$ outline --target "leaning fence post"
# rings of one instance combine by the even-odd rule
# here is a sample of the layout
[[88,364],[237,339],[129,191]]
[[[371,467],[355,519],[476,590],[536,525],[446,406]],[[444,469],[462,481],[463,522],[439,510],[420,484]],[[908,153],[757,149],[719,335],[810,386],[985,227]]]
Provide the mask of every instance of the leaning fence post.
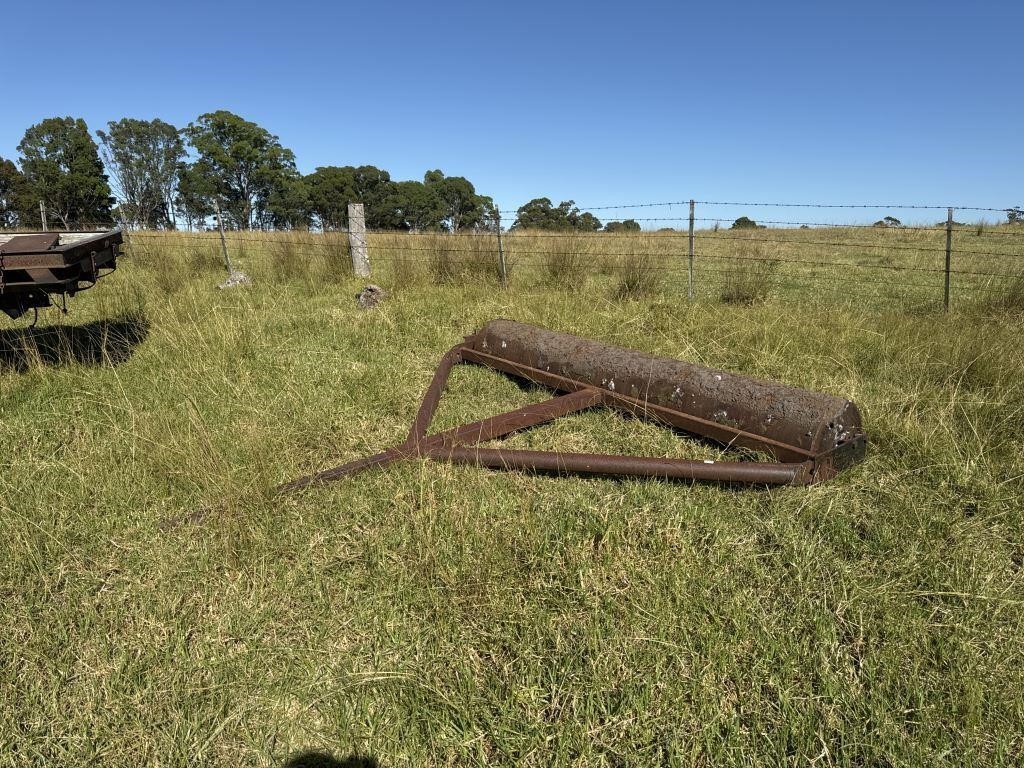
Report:
[[953,209],[951,206],[947,211],[946,236],[945,259],[944,309],[948,312],[949,308],[950,285],[951,263],[952,229],[953,223]]
[[496,207],[495,213],[497,241],[499,260],[499,271],[502,287],[507,289],[507,270],[505,257],[503,249],[500,212]]
[[230,276],[233,271],[228,252],[224,227],[218,200],[215,197],[213,200],[216,218],[219,230],[225,266],[227,271]]
[[694,253],[694,224],[695,202],[692,198],[689,202],[689,233],[688,256],[688,296],[689,300],[693,301],[693,275]]
[[39,202],[39,207],[43,232],[47,232],[47,211],[45,203],[42,199]]
[[353,268],[355,275],[361,277],[370,277],[370,266],[366,238],[364,208],[363,203],[348,203],[348,229],[350,250]]

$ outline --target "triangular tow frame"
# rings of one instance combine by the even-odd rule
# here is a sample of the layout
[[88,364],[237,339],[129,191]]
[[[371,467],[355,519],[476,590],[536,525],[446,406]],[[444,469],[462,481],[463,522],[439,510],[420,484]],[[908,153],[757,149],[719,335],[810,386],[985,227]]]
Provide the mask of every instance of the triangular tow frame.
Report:
[[[463,342],[445,353],[425,394],[406,441],[379,453],[292,481],[277,488],[280,493],[302,489],[315,484],[348,477],[373,467],[382,467],[405,459],[424,458],[458,464],[468,464],[501,470],[516,470],[562,474],[607,475],[758,485],[804,485],[834,476],[839,469],[863,457],[864,439],[858,439],[838,451],[817,454],[679,411],[639,402],[621,394],[486,353]],[[759,447],[786,461],[765,462],[689,460],[634,456],[556,452],[478,447],[481,443],[552,421],[558,417],[597,406],[602,406],[636,415],[731,445]],[[548,400],[430,435],[428,429],[453,366],[465,363],[477,364],[546,386],[561,393]]]

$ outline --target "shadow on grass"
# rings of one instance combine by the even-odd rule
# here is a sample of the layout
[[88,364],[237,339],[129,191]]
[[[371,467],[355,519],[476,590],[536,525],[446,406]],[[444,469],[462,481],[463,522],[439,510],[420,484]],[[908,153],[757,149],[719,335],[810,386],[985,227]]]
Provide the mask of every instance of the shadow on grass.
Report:
[[150,324],[142,314],[134,314],[117,319],[96,321],[79,326],[53,326],[41,328],[0,329],[0,370],[25,371],[37,365],[55,367],[75,364],[116,366],[128,360],[148,335]]
[[350,755],[339,759],[327,752],[312,750],[297,754],[287,759],[282,768],[379,768],[379,763],[374,757],[358,755]]

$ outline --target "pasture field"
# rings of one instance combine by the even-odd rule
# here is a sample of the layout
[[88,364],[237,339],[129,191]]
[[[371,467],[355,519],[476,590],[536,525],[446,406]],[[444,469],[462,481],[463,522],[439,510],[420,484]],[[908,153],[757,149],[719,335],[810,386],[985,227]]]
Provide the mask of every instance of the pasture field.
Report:
[[[975,251],[973,272],[1003,272],[995,292],[990,274],[957,275],[952,313],[941,313],[941,253],[768,241],[854,237],[841,230],[703,234],[693,303],[686,300],[685,239],[649,234],[559,239],[527,234],[508,237],[509,288],[497,283],[491,236],[370,235],[374,280],[392,293],[378,309],[358,311],[342,236],[232,234],[232,255],[254,280],[252,287],[220,292],[219,241],[206,235],[137,233],[118,271],[30,330],[20,320],[0,330],[0,618],[0,765],[297,766],[361,756],[347,765],[825,766],[1020,765],[1024,760],[1024,308],[1012,248],[993,232],[956,235]],[[400,442],[440,355],[465,334],[499,315],[847,397],[859,403],[870,442],[867,461],[818,487],[757,490],[630,480],[554,478],[412,461],[289,497],[274,496],[275,484]],[[593,410],[508,439],[515,446],[716,458],[720,451],[644,423]],[[457,368],[434,425],[439,429],[547,397],[490,371]],[[941,232],[867,233],[870,242],[944,244]],[[844,290],[840,281],[860,259],[885,276]],[[921,266],[921,277],[889,276],[883,265]]]
[[[944,302],[946,232],[943,227],[926,226],[889,229],[866,226],[695,231],[692,292],[696,298],[742,304],[773,297],[795,304],[855,305],[889,310],[932,311]],[[629,233],[506,232],[502,238],[509,286],[515,289],[602,290],[612,298],[689,294],[688,237],[684,230]],[[460,234],[371,232],[367,237],[375,280],[392,287],[498,282],[498,242],[494,234]],[[961,309],[1024,303],[1024,225],[957,225],[951,237],[950,306]],[[271,281],[303,279],[309,286],[328,278],[349,263],[346,234],[289,232],[265,233],[228,233],[230,255],[267,272]],[[137,233],[131,246],[141,259],[163,263],[169,290],[193,268],[221,262],[219,234],[213,232]],[[174,267],[165,263],[165,256],[174,256]]]

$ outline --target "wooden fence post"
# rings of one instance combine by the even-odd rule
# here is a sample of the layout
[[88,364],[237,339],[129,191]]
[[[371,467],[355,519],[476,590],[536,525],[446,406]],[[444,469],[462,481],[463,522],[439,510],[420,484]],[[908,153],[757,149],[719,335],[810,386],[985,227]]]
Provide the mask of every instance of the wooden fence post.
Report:
[[953,213],[954,209],[951,207],[947,209],[946,238],[945,259],[944,309],[947,313],[949,309],[950,285],[951,261],[952,231],[953,221]]
[[223,256],[226,269],[230,277],[233,271],[228,252],[224,227],[219,202],[216,197],[212,200],[214,201],[215,214],[219,230]]
[[366,237],[364,207],[362,203],[348,203],[348,226],[350,250],[353,268],[355,275],[361,277],[370,277],[370,267]]
[[45,203],[43,200],[39,200],[39,205],[42,227],[42,231],[45,232],[48,230],[47,221],[47,211]]
[[688,298],[692,301],[694,296],[693,289],[694,240],[694,224],[695,202],[692,198],[689,202],[689,232],[688,255]]
[[507,267],[503,247],[502,239],[500,209],[495,208],[496,225],[497,241],[499,260],[499,271],[502,287],[507,288]]

